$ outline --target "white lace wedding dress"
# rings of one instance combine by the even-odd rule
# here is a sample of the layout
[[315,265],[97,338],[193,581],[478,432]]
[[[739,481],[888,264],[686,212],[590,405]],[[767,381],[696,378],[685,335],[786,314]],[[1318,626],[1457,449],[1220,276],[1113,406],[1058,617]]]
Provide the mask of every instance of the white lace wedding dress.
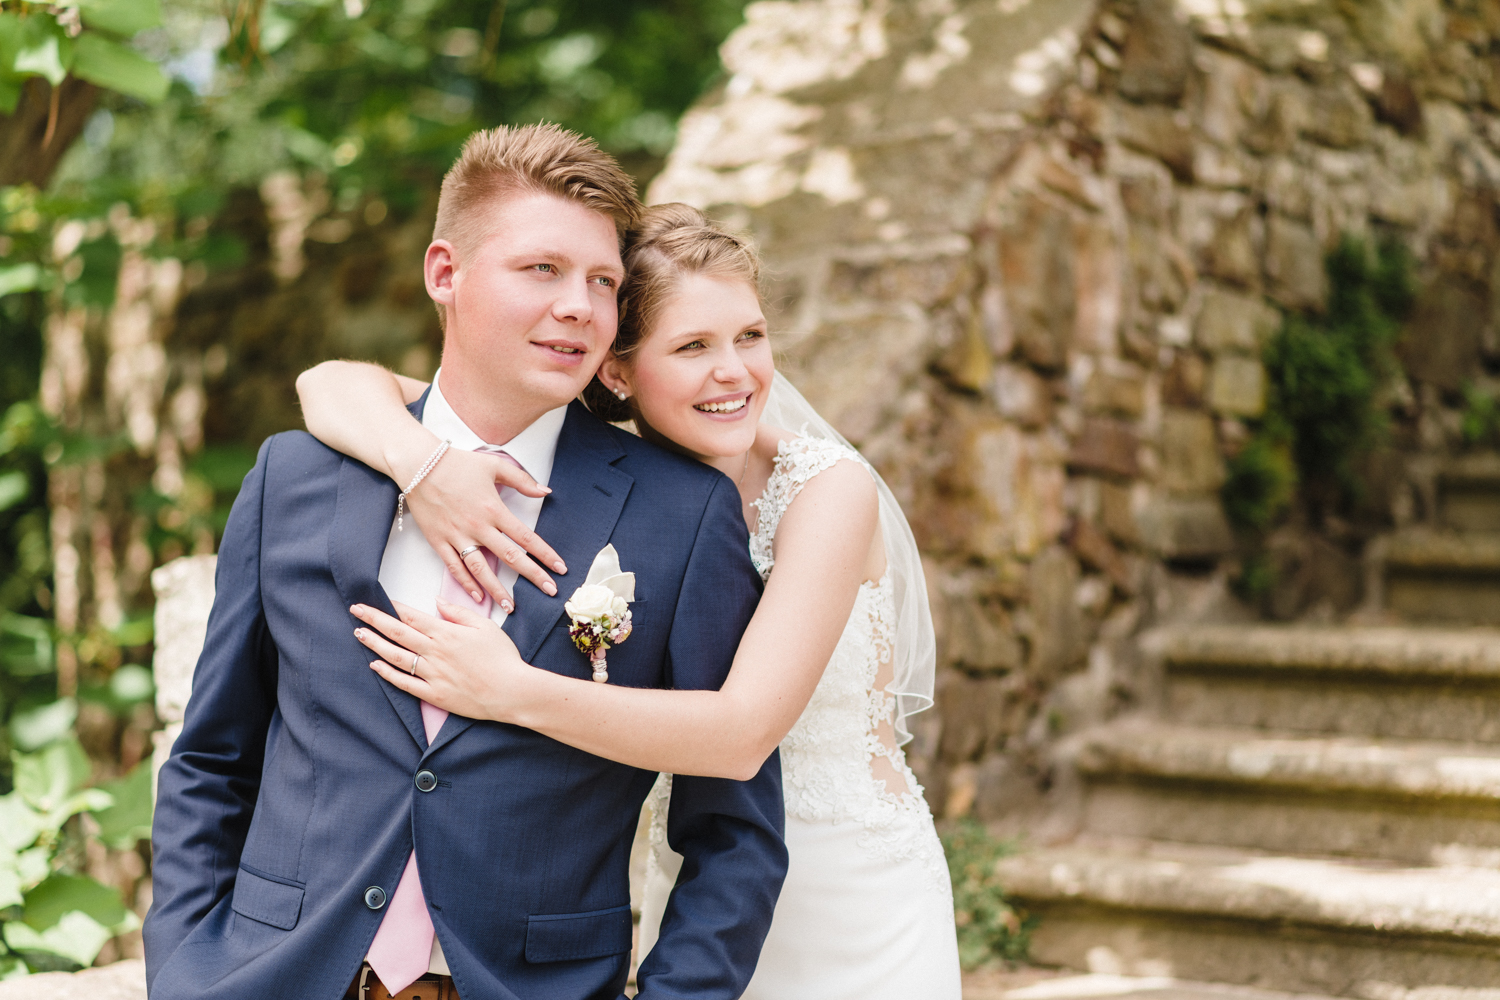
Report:
[[[928,806],[895,738],[896,699],[884,689],[890,681],[895,611],[889,577],[862,585],[844,632],[805,711],[780,745],[790,867],[755,974],[743,996],[749,1000],[957,1000],[961,991],[950,881]],[[749,546],[763,579],[773,566],[772,539],[782,516],[807,480],[854,453],[832,441],[800,437],[783,443],[759,507],[758,526]],[[664,830],[672,776],[661,775],[648,802],[652,809],[651,846],[640,933],[640,954],[645,955],[656,940],[662,914],[682,860],[666,843]]]

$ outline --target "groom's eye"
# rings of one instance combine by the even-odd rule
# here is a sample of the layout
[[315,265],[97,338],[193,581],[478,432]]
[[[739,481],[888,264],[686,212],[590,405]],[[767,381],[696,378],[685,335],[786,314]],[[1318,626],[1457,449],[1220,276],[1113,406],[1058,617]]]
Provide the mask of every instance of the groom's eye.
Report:
[[555,273],[555,265],[544,263],[535,265],[534,268],[545,273]]

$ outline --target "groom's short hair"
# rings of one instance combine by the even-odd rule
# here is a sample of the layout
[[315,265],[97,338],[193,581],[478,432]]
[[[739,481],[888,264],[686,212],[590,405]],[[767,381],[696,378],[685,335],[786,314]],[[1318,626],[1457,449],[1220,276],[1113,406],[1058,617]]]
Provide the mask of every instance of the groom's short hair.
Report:
[[554,194],[612,218],[621,237],[636,224],[641,209],[633,179],[595,141],[551,123],[515,127],[500,127],[474,132],[465,143],[459,157],[442,182],[433,237],[451,242],[461,255],[484,241],[492,217],[482,209],[492,198],[518,192]]

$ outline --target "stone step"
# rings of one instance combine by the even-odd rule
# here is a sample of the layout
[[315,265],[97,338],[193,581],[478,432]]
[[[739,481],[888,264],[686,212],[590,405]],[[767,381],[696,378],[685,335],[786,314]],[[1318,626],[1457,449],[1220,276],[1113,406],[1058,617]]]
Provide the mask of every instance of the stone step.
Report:
[[1500,680],[1500,629],[1413,627],[1321,627],[1258,625],[1226,625],[1160,630],[1145,640],[1171,668],[1242,668],[1336,674],[1383,675]]
[[1392,534],[1385,542],[1385,607],[1410,621],[1445,622],[1480,624],[1500,624],[1500,533],[1439,531],[1416,527]]
[[1500,532],[1500,455],[1484,453],[1460,457],[1450,461],[1438,472],[1437,483],[1439,520],[1446,527],[1457,531]]
[[1084,840],[1068,847],[1038,850],[1002,860],[996,870],[1013,899],[1039,920],[1031,938],[1034,961],[1087,969],[1089,952],[1107,948],[1123,972],[1245,984],[1262,988],[1364,997],[1426,995],[1436,987],[1466,992],[1500,983],[1500,872],[1460,867],[1408,867],[1143,842]]
[[1178,723],[1214,727],[1238,727],[1387,739],[1429,739],[1500,743],[1500,630],[1478,628],[1388,627],[1375,628],[1255,626],[1214,626],[1162,632],[1151,638],[1165,666],[1165,716]]
[[1431,741],[1372,741],[1343,737],[1289,737],[1248,730],[1194,728],[1143,720],[1130,720],[1095,730],[1083,745],[1076,762],[1091,781],[1084,808],[1084,828],[1093,833],[1284,852],[1363,856],[1416,864],[1451,863],[1484,864],[1500,863],[1500,747]]
[[[966,975],[963,1000],[1322,1000],[1315,995],[1286,993],[1218,983],[1195,982],[1164,976],[1128,976],[1110,972],[1093,972],[1081,975],[1056,975],[1015,986],[989,985],[984,970]],[[1106,949],[1095,948],[1090,957],[1089,968],[1112,968],[1116,960]],[[1011,974],[1017,978],[1033,972],[1033,967]],[[1500,989],[1493,996],[1483,1000],[1500,1000]],[[1398,1000],[1394,997],[1382,997],[1378,1000]],[[1461,1000],[1481,1000],[1478,996]]]

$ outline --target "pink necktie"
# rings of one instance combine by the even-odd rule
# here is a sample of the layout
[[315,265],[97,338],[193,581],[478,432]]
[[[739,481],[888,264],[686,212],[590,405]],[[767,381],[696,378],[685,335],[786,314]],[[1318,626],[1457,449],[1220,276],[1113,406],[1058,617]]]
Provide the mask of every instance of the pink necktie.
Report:
[[[386,914],[368,951],[367,960],[387,991],[394,995],[428,972],[435,932],[421,886],[414,850],[388,904]],[[468,608],[488,617],[493,607],[493,599],[481,589],[481,600],[477,601],[446,571],[442,575],[438,596],[446,602]],[[440,730],[449,713],[424,701],[420,704],[426,739],[430,745]],[[520,463],[504,452],[491,446],[485,446],[475,451],[494,454],[521,469]],[[506,503],[519,494],[510,488],[496,485],[502,501]],[[498,558],[487,550],[481,550],[492,572],[497,570]]]

